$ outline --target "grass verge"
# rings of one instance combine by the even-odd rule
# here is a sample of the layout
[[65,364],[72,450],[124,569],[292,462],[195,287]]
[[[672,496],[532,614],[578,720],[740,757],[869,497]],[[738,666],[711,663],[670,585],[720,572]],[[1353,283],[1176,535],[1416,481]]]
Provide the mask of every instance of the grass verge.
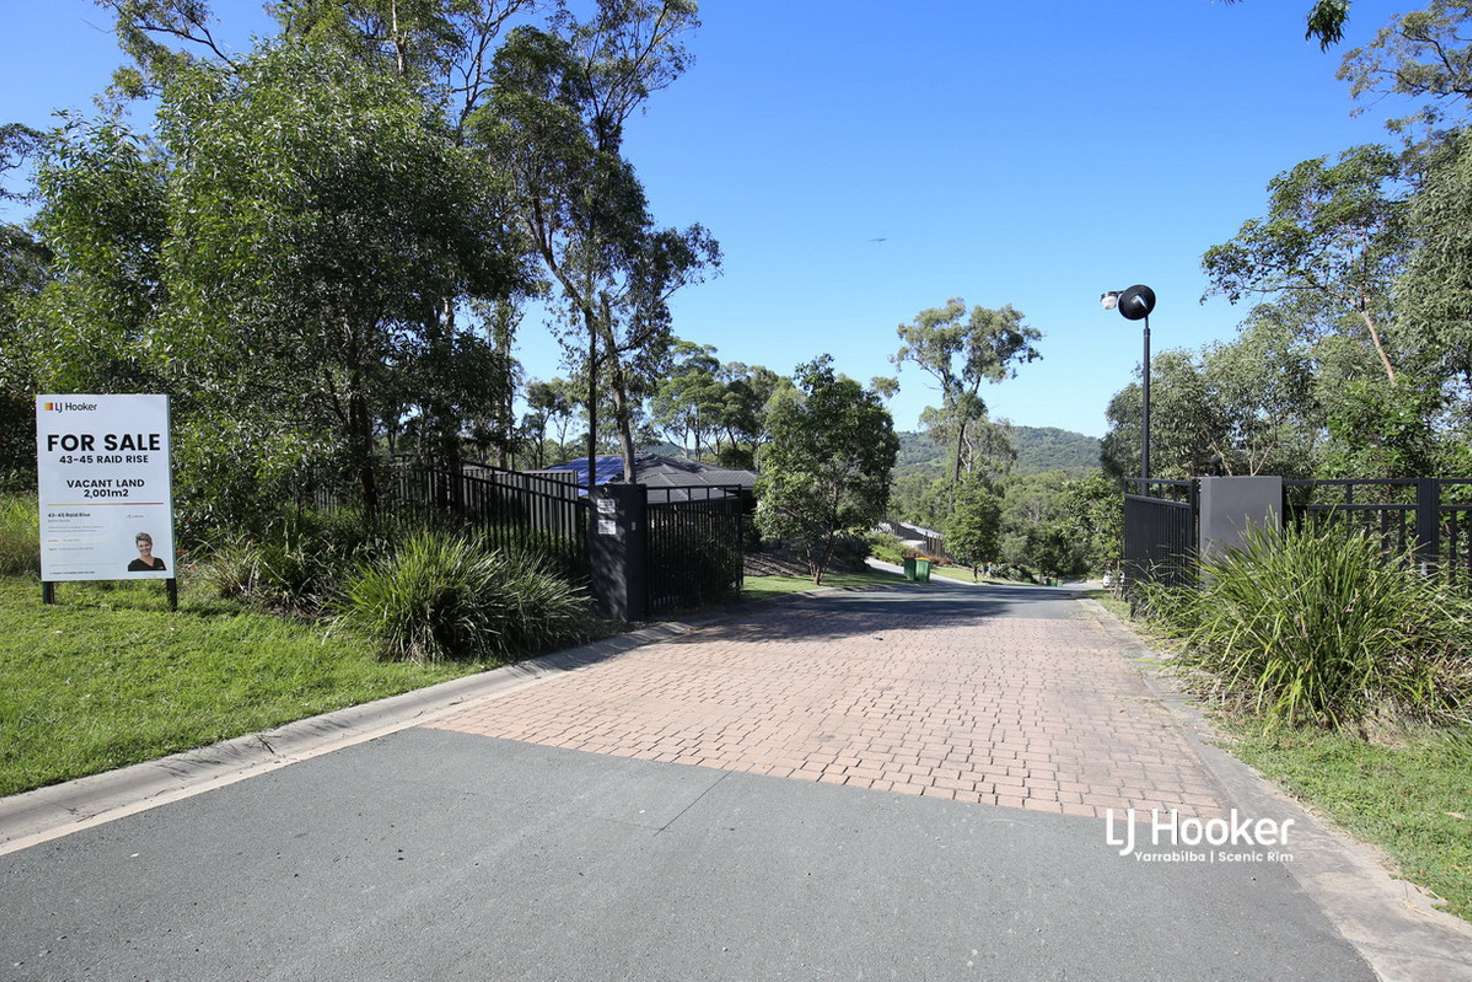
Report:
[[1109,589],[1096,589],[1085,592],[1085,596],[1096,601],[1123,623],[1130,624],[1136,632],[1143,634],[1142,625],[1138,623],[1131,624],[1131,620],[1129,603]]
[[1402,876],[1439,894],[1450,912],[1472,922],[1472,729],[1422,732],[1392,746],[1370,744],[1348,734],[1295,731],[1264,735],[1259,725],[1227,724],[1234,738],[1230,748],[1237,756],[1329,816],[1347,831],[1382,848],[1398,864]]
[[248,610],[236,603],[214,599],[202,585],[184,590],[177,614],[167,611],[161,583],[59,584],[57,607],[41,606],[39,584],[31,577],[0,576],[0,681],[0,796],[147,760],[323,712],[393,695],[493,666],[484,662],[394,663],[377,659],[375,643],[358,635]]
[[967,583],[975,583],[995,585],[1021,585],[1034,586],[1038,585],[1018,580],[1011,580],[993,576],[981,575],[979,579],[973,579],[971,570],[967,567],[955,566],[943,566],[931,565],[931,576],[939,576]]
[[[796,576],[746,576],[741,594],[741,601],[757,600],[817,589],[810,577]],[[873,569],[860,572],[845,573],[831,572],[824,575],[823,587],[852,587],[905,585],[909,582],[898,574]]]
[[[1472,728],[1423,728],[1391,742],[1371,743],[1352,732],[1280,727],[1265,731],[1261,718],[1215,711],[1212,715],[1230,752],[1359,839],[1379,846],[1395,862],[1401,876],[1438,894],[1448,911],[1472,922]],[[1106,591],[1090,591],[1091,596],[1143,638],[1158,646],[1174,644],[1151,629],[1147,622],[1131,621],[1128,604]]]

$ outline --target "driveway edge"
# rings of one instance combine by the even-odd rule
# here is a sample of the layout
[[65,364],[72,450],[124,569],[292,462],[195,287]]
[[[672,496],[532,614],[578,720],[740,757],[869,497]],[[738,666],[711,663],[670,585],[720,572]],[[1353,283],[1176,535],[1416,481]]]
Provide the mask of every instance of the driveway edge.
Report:
[[[1198,706],[1175,682],[1155,671],[1141,669],[1147,685],[1177,719],[1188,742],[1215,780],[1227,791],[1227,800],[1252,817],[1292,818],[1295,822],[1294,861],[1282,865],[1380,978],[1392,982],[1423,980],[1472,980],[1472,925],[1449,913],[1435,908],[1433,895],[1417,885],[1391,875],[1393,861],[1376,846],[1359,841],[1337,827],[1328,817],[1315,813],[1220,746],[1225,739]],[[1089,597],[1080,602],[1123,647],[1128,658],[1158,662],[1167,660],[1109,610]]]
[[696,627],[669,621],[502,667],[307,718],[150,761],[41,788],[0,799],[0,856],[46,841],[405,729],[453,711],[468,701],[504,694],[623,652],[690,633]]

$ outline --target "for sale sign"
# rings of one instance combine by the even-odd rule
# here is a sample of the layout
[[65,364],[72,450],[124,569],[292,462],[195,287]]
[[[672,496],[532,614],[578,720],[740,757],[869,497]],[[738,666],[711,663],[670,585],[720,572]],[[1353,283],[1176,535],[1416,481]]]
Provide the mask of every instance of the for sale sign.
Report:
[[38,395],[36,400],[38,477],[42,581],[149,578],[167,579],[175,576],[170,458],[168,397],[160,395]]

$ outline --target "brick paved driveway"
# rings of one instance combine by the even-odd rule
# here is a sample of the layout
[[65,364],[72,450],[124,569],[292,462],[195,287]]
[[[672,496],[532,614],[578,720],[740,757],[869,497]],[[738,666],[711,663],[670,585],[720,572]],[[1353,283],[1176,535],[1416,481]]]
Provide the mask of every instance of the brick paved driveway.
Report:
[[1216,814],[1223,808],[1199,761],[1133,666],[1080,606],[1055,591],[934,586],[926,590],[854,593],[774,603],[674,641],[649,645],[503,696],[469,705],[434,727],[590,752],[826,782],[895,793],[931,795],[983,804],[1102,816],[1106,807],[1175,808],[1182,814]]

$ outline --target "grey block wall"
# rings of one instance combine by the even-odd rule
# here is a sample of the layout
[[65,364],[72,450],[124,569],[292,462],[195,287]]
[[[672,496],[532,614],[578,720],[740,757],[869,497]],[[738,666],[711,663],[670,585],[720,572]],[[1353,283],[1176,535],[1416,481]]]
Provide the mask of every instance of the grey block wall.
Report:
[[1199,510],[1199,555],[1204,559],[1213,558],[1241,545],[1249,527],[1281,528],[1282,519],[1283,483],[1281,477],[1205,477],[1200,479]]

